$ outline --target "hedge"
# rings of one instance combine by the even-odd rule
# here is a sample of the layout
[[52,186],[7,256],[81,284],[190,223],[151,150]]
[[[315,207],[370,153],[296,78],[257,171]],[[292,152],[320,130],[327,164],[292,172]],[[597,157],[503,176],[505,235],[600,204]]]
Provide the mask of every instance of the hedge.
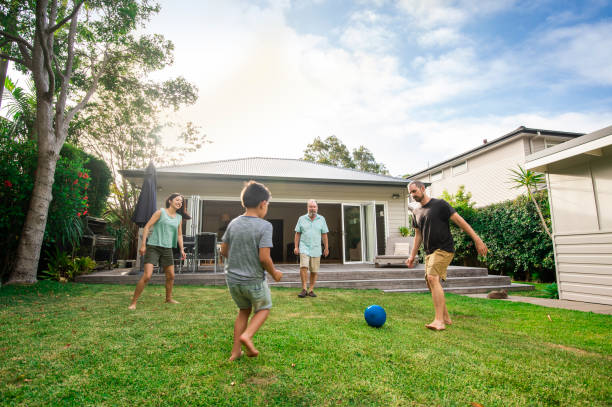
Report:
[[[476,208],[451,202],[460,215],[468,222],[487,245],[489,250],[486,258],[478,258],[473,242],[469,236],[462,231],[451,222],[451,229],[455,242],[456,253],[453,264],[471,266],[485,266],[493,273],[507,275],[517,280],[551,282],[555,281],[555,271],[552,241],[543,229],[534,205],[528,197],[523,195],[514,200],[506,201],[481,208]],[[546,190],[536,194],[536,199],[550,228],[550,211]]]

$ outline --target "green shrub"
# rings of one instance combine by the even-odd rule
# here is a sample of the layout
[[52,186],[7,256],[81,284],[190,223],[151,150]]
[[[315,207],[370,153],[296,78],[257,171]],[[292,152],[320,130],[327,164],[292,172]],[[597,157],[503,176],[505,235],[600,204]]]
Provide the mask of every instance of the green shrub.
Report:
[[110,184],[112,180],[112,174],[109,168],[105,162],[90,154],[86,154],[86,161],[84,167],[89,172],[90,182],[88,191],[89,203],[89,212],[91,216],[102,217],[105,209],[106,209],[107,200],[110,194]]
[[63,282],[70,281],[74,281],[75,277],[79,275],[91,273],[96,268],[96,262],[89,257],[73,257],[67,253],[56,249],[55,253],[51,254],[47,254],[48,261],[47,265],[47,269],[43,271],[41,277],[47,279]]
[[[37,145],[25,137],[15,137],[10,131],[10,123],[5,120],[0,120],[0,251],[2,257],[0,267],[0,278],[3,282],[14,265],[15,254],[28,209],[34,183],[34,175],[37,164]],[[88,200],[87,191],[89,184],[89,176],[83,165],[85,160],[75,152],[75,147],[63,149],[57,164],[52,192],[53,199],[50,204],[43,243],[43,247],[58,246],[69,252],[78,243],[82,234],[83,226],[79,218],[88,213]]]
[[547,295],[547,298],[556,299],[560,298],[559,297],[558,288],[557,283],[551,283],[545,287],[545,291]]
[[[543,229],[534,205],[527,196],[520,196],[515,199],[494,204],[481,208],[473,208],[473,203],[469,202],[471,195],[460,188],[456,195],[450,195],[445,191],[443,196],[472,227],[488,246],[489,251],[486,258],[478,258],[472,239],[451,221],[451,232],[454,238],[456,251],[453,264],[469,266],[485,266],[494,273],[507,275],[517,280],[550,282],[555,280],[553,249],[551,240]],[[550,225],[550,210],[546,191],[534,194],[545,218]]]

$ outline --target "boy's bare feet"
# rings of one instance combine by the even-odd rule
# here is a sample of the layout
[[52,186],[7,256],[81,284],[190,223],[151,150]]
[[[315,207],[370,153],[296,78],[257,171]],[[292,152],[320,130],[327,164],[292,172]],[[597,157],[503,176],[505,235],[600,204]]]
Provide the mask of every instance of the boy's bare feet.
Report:
[[173,299],[169,299],[171,300],[167,300],[165,301],[166,303],[179,304],[179,302]]
[[425,325],[425,327],[431,330],[437,331],[441,331],[445,329],[445,324],[442,322],[437,321],[433,321],[432,323]]
[[249,338],[245,335],[244,334],[239,337],[241,343],[247,348],[247,356],[250,357],[257,357],[259,353],[259,351],[255,348],[251,338]]
[[132,304],[127,308],[130,310],[135,310],[136,308],[136,304]]
[[235,355],[236,354],[232,353],[229,359],[229,361],[232,361],[240,359],[244,354],[245,353],[241,350],[239,354]]

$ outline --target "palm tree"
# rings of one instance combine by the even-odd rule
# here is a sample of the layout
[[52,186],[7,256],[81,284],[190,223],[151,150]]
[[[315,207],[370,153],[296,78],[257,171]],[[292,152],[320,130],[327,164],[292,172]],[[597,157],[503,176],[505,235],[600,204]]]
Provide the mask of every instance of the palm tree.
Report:
[[518,170],[514,169],[509,170],[514,174],[510,179],[514,185],[513,188],[519,188],[526,187],[528,195],[534,204],[543,227],[545,231],[552,240],[552,235],[547,225],[541,210],[533,194],[541,186],[546,183],[544,175],[530,170],[526,170],[518,164]]
[[34,83],[30,78],[27,82],[27,90],[18,86],[7,76],[5,80],[4,92],[5,102],[3,106],[6,110],[6,116],[10,122],[9,129],[11,137],[17,138],[26,135],[27,139],[31,140],[35,140],[34,125],[36,114],[36,100]]

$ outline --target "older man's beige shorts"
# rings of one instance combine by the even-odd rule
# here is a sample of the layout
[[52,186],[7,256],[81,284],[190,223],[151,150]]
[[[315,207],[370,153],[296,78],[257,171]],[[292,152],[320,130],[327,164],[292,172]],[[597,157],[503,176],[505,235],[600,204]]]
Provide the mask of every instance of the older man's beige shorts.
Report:
[[454,256],[454,253],[441,250],[442,249],[436,249],[432,254],[426,255],[425,260],[425,267],[426,273],[425,278],[427,278],[427,275],[434,275],[439,276],[441,280],[446,280],[447,274],[447,268],[450,264]]
[[300,268],[307,268],[309,269],[311,273],[318,273],[320,266],[320,257],[311,257],[306,254],[300,253]]

